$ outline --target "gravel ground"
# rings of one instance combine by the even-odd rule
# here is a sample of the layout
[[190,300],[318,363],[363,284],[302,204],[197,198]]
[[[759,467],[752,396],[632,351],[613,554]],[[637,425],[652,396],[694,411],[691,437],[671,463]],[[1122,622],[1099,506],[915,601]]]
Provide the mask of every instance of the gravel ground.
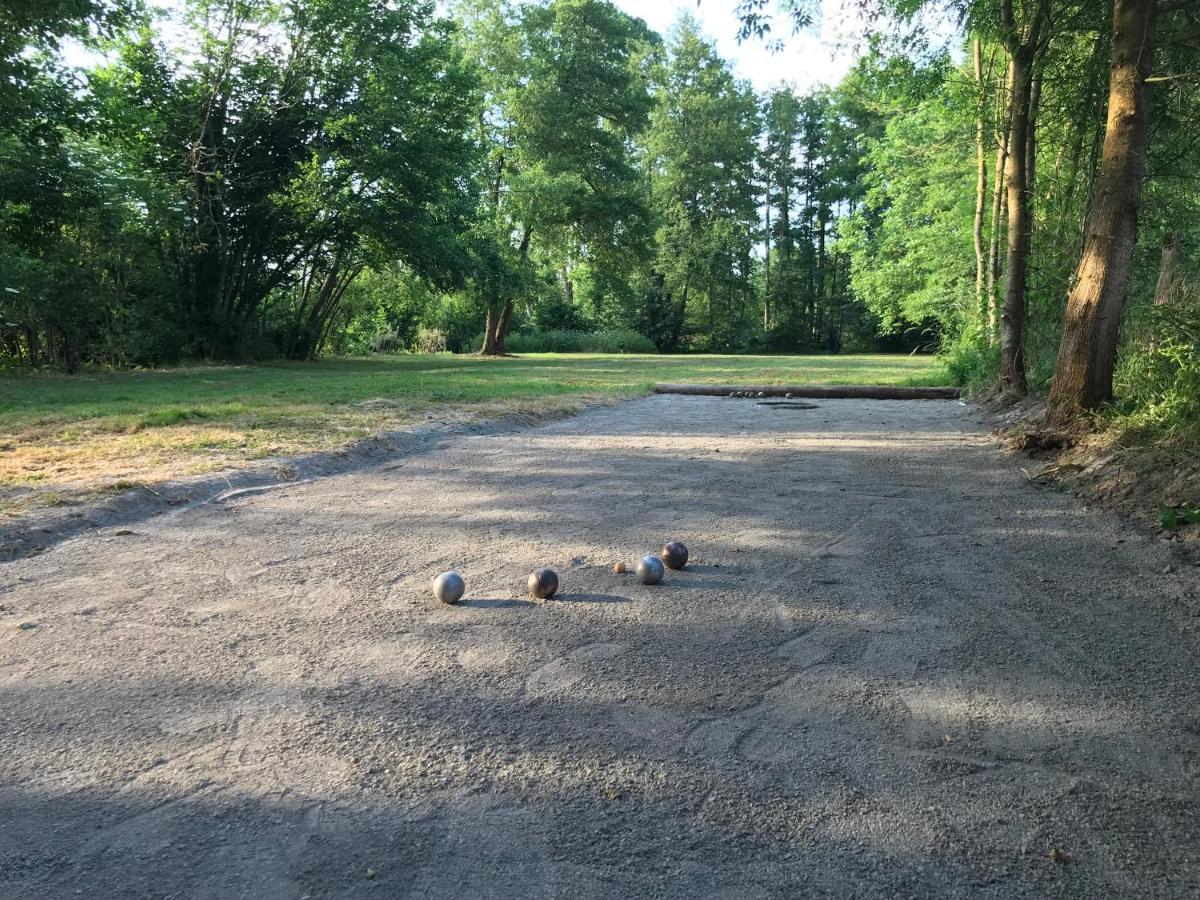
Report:
[[[728,398],[650,397],[515,433],[448,438],[437,448],[321,479],[235,493],[224,500],[69,539],[40,556],[0,565],[0,897],[664,897],[1193,897],[1200,893],[1200,571],[1173,557],[1171,548],[1067,497],[1032,487],[961,403],[821,401],[816,409],[775,409]],[[655,587],[611,571],[672,537],[689,543],[694,563]],[[449,608],[430,599],[430,575],[453,566],[468,579],[467,601]],[[522,598],[526,573],[540,564],[559,570],[564,595],[542,604]]]

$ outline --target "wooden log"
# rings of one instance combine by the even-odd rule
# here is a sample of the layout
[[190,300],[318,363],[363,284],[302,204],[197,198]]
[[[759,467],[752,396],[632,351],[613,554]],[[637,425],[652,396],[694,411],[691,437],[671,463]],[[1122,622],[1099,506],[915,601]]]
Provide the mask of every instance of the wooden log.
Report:
[[702,396],[728,396],[732,393],[739,392],[763,393],[767,397],[783,397],[790,394],[794,398],[900,400],[952,400],[961,398],[961,389],[956,387],[927,387],[844,385],[821,386],[807,385],[745,385],[671,384],[662,383],[654,385],[654,393]]

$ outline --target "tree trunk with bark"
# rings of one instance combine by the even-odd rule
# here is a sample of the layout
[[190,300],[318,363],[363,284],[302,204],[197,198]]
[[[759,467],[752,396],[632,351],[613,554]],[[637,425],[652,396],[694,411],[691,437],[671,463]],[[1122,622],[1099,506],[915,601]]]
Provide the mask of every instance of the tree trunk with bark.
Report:
[[[489,303],[485,325],[484,344],[480,351],[481,355],[504,356],[507,335],[514,307],[511,297],[498,307],[498,299]],[[532,226],[526,225],[523,230],[522,237],[518,250],[522,264],[527,261],[531,242]]]
[[1050,421],[1062,424],[1080,410],[1091,409],[1112,398],[1112,381],[1125,295],[1136,236],[1149,129],[1149,103],[1146,81],[1151,69],[1158,0],[1115,0],[1107,117],[1101,165],[1086,222],[1084,246],[1068,299],[1063,333],[1051,392]]
[[985,125],[986,93],[984,81],[982,48],[980,39],[976,37],[973,43],[974,69],[979,95],[976,124],[977,177],[973,235],[976,260],[976,296],[977,308],[986,314],[987,303],[986,296],[987,261],[984,237],[984,224],[987,190],[987,166]]
[[496,322],[493,340],[493,355],[502,356],[506,354],[506,338],[514,307],[513,301],[509,299],[504,305]]
[[1024,338],[1026,319],[1026,299],[1031,243],[1032,220],[1030,206],[1030,156],[1035,119],[1035,86],[1049,13],[1047,5],[1041,2],[1025,8],[1026,21],[1018,22],[1013,0],[1000,0],[1001,32],[1010,63],[1009,124],[1006,173],[1008,217],[1005,291],[1000,318],[1001,381],[1006,393],[1020,397],[1027,392],[1024,355]]
[[486,311],[483,345],[480,350],[480,354],[487,356],[495,355],[495,325],[498,314],[494,302],[490,301]]
[[1022,397],[1027,391],[1024,356],[1025,303],[1031,240],[1031,218],[1029,204],[1028,163],[1027,157],[1031,119],[1034,53],[1029,45],[1023,44],[1013,53],[1012,117],[1008,143],[1009,148],[1006,172],[1008,215],[1005,292],[1000,317],[1001,379],[1005,392]]
[[1171,231],[1165,234],[1163,240],[1160,267],[1154,298],[1154,305],[1159,306],[1170,303],[1173,292],[1175,280],[1175,273],[1179,250],[1178,233]]
[[771,298],[770,289],[771,255],[771,214],[770,191],[770,181],[768,180],[766,186],[765,221],[765,251],[763,305],[763,331],[769,331],[771,322],[770,307]]
[[1005,171],[1007,166],[1009,134],[1011,128],[1012,108],[1011,100],[1013,71],[1010,61],[1005,82],[1004,92],[1006,113],[1003,130],[997,133],[997,149],[994,176],[993,202],[991,214],[991,230],[988,273],[987,278],[989,343],[995,343],[999,322],[998,286],[1002,272],[1001,237],[1001,224],[1004,219],[1005,207]]

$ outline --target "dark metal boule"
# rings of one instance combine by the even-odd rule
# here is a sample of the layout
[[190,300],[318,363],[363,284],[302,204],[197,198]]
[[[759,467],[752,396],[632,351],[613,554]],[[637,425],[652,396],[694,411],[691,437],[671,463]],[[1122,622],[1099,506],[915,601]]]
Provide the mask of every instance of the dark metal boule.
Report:
[[686,545],[679,541],[673,540],[666,543],[660,551],[660,558],[667,567],[674,570],[682,570],[688,561],[689,553]]
[[530,574],[527,582],[529,593],[534,597],[540,599],[547,599],[551,597],[559,590],[559,579],[557,573],[548,568],[539,568]]

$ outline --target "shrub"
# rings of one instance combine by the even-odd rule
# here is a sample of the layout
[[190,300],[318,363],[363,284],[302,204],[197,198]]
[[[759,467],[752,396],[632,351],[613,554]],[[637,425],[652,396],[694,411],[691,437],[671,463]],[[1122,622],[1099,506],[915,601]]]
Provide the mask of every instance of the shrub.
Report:
[[[653,343],[643,335],[627,329],[615,329],[595,332],[566,330],[552,331],[534,331],[509,334],[506,343],[506,351],[513,353],[603,353],[608,354],[631,353],[655,353],[656,349]],[[483,343],[481,334],[473,344],[479,346]]]
[[371,353],[391,353],[406,350],[405,342],[401,336],[392,331],[387,331],[372,335],[368,341],[368,348]]
[[1122,353],[1116,375],[1116,391],[1133,424],[1164,435],[1182,435],[1200,441],[1200,284],[1179,287],[1171,303],[1151,308]]
[[413,344],[413,352],[423,354],[430,354],[446,352],[447,347],[447,340],[446,335],[441,329],[419,326]]
[[999,364],[999,348],[997,344],[988,345],[979,336],[961,335],[943,345],[938,359],[949,374],[954,384],[967,388],[972,393],[990,388],[995,385]]

